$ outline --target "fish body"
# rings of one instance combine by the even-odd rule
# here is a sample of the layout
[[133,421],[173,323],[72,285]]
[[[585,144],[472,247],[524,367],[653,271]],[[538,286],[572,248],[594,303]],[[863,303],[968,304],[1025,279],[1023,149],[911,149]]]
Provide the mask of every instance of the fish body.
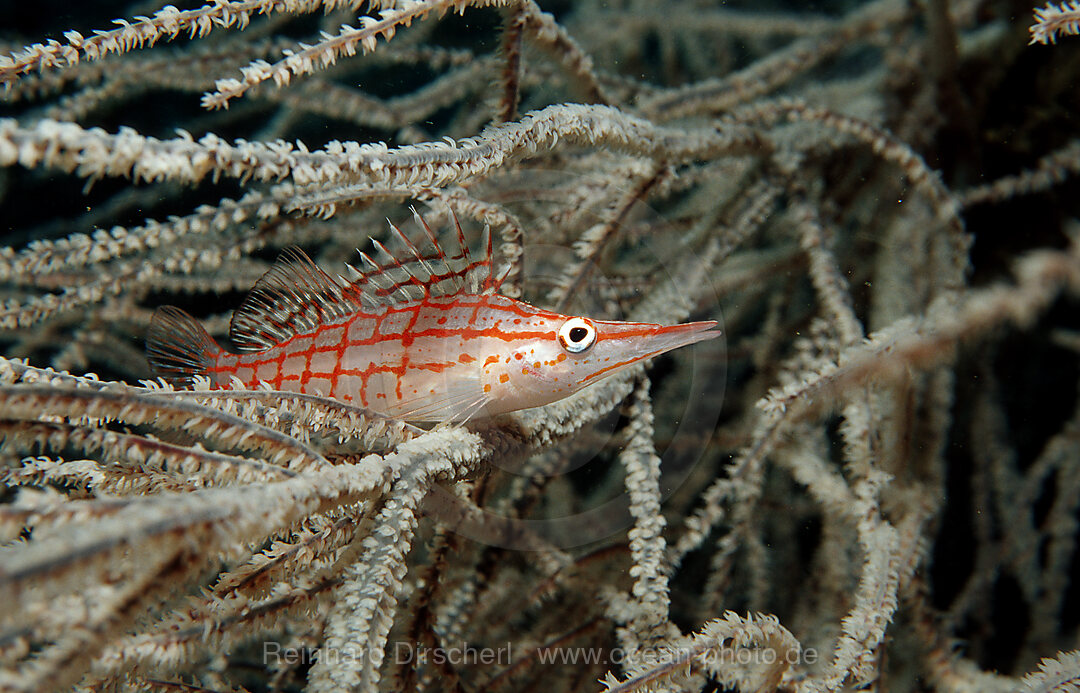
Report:
[[228,388],[235,378],[251,389],[263,381],[275,389],[327,396],[394,417],[417,421],[462,421],[547,404],[565,397],[636,362],[681,346],[718,336],[711,321],[671,326],[598,320],[559,314],[496,293],[500,281],[493,277],[489,239],[485,257],[473,262],[459,228],[460,255],[448,258],[425,223],[435,253],[425,256],[398,230],[394,230],[414,255],[402,262],[377,245],[387,259],[380,264],[361,254],[369,269],[351,282],[330,277],[298,249],[288,249],[259,282],[234,316],[229,335],[241,353],[226,352],[186,313],[170,306],[159,309],[152,320],[147,347],[149,361],[157,374],[183,387],[196,376],[208,377],[214,387]]

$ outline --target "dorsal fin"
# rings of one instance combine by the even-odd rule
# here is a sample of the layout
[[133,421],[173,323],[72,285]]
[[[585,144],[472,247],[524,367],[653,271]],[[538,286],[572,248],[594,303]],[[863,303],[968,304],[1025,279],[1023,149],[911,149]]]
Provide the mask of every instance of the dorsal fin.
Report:
[[301,250],[295,247],[284,250],[271,268],[260,278],[233,317],[230,326],[230,338],[239,352],[262,351],[340,318],[372,307],[464,293],[482,295],[496,293],[505,273],[498,278],[492,275],[492,247],[489,230],[485,227],[483,241],[484,257],[473,260],[460,225],[454,216],[460,253],[451,257],[446,254],[433,231],[414,209],[413,213],[425,232],[430,253],[425,254],[398,228],[391,223],[392,234],[412,256],[405,260],[397,258],[381,243],[372,239],[376,257],[360,252],[364,270],[349,266],[357,275],[349,280],[333,278],[322,270]]
[[457,254],[451,257],[447,254],[426,222],[414,209],[413,214],[427,237],[422,250],[391,222],[391,233],[412,257],[405,259],[396,257],[380,243],[372,239],[376,252],[375,257],[361,251],[360,255],[364,268],[350,267],[356,273],[345,290],[359,302],[389,304],[464,293],[481,295],[496,293],[502,280],[494,277],[490,231],[486,226],[482,243],[483,257],[473,259],[457,219],[453,216],[459,249]]
[[230,324],[230,339],[239,351],[263,351],[298,334],[314,331],[318,326],[362,309],[358,296],[324,272],[300,248],[292,247],[284,250],[271,268],[259,279],[234,315]]

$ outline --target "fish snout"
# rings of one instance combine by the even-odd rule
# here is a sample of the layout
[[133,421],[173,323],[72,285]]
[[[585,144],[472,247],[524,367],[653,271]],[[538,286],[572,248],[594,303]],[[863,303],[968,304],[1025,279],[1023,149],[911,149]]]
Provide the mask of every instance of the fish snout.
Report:
[[680,347],[714,338],[720,336],[721,331],[713,329],[719,324],[715,321],[700,321],[667,326],[647,323],[597,323],[601,339],[617,340],[615,343],[627,351],[627,357],[635,355],[639,358],[648,358]]

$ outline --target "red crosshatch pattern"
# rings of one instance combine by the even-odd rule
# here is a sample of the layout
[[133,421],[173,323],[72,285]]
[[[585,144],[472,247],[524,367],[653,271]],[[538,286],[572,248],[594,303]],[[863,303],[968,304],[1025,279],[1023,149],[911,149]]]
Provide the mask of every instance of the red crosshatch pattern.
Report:
[[329,396],[366,406],[382,401],[388,407],[439,393],[430,376],[473,377],[484,367],[476,362],[484,340],[490,339],[508,343],[532,339],[554,339],[562,316],[496,295],[462,296],[430,299],[378,309],[370,313],[359,313],[317,328],[314,332],[298,335],[264,352],[241,354],[222,353],[208,372],[214,381],[225,385],[233,376],[250,388],[263,381],[276,389]]
[[223,351],[194,319],[176,308],[158,309],[148,337],[148,357],[158,373],[178,384],[189,385],[196,376],[209,376],[213,387],[228,388],[235,378],[249,389],[265,382],[275,389],[331,397],[389,415],[418,421],[463,421],[473,416],[491,415],[551,403],[629,365],[679,347],[716,336],[714,321],[668,326],[571,318],[497,294],[499,281],[492,276],[490,236],[485,239],[485,258],[473,262],[458,228],[461,255],[447,259],[435,242],[436,256],[422,259],[414,245],[397,232],[417,260],[408,267],[395,260],[382,267],[363,254],[372,271],[345,285],[327,275],[299,249],[289,249],[259,281],[232,320],[230,335],[242,354]]

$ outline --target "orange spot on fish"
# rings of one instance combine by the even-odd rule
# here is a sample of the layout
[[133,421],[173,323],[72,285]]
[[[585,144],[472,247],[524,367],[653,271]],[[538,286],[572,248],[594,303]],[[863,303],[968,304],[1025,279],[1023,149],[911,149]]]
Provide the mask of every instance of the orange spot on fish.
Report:
[[505,373],[501,374],[499,379],[501,383],[507,383],[509,379],[509,375]]
[[437,319],[437,324],[441,325],[446,323],[447,322],[447,318],[446,316],[442,316]]
[[487,393],[491,391],[491,385],[489,384],[485,384],[483,389],[485,393]]
[[541,367],[542,363],[538,361],[533,364],[535,369],[539,369]]
[[514,358],[518,359],[519,360],[523,359],[523,354],[519,352],[514,354]]
[[486,358],[484,363],[484,367],[493,364],[498,363],[499,359],[498,355],[492,355]]
[[475,359],[466,353],[462,353],[457,360],[461,363],[470,363],[475,361]]
[[557,363],[561,363],[563,361],[567,358],[566,354],[559,354],[555,359]]

